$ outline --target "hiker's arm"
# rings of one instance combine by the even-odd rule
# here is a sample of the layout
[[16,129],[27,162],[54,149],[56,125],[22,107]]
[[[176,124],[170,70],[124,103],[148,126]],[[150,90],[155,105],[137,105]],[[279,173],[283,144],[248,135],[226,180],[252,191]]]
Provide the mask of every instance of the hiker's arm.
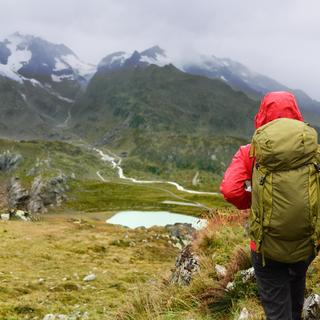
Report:
[[254,160],[249,157],[250,144],[245,146],[241,146],[237,152],[234,156],[231,162],[224,175],[224,177],[220,187],[220,190],[226,200],[234,205],[239,209],[246,209],[250,208],[251,204],[251,193],[245,190],[245,180],[251,180],[253,162]]

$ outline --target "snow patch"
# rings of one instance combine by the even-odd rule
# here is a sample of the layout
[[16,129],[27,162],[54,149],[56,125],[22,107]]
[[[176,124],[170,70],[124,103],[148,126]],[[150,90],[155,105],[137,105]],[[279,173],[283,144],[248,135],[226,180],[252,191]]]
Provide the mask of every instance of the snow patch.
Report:
[[62,62],[70,66],[78,75],[83,77],[85,78],[95,73],[96,71],[96,66],[89,64],[86,63],[82,61],[74,55],[72,54],[68,54],[70,55],[65,55],[60,58]]
[[39,81],[35,79],[23,78],[24,81],[28,81],[32,83],[31,84],[35,87],[38,86],[43,88],[43,86]]
[[52,81],[56,82],[60,82],[64,80],[74,80],[74,75],[71,74],[70,76],[70,74],[66,75],[60,75],[58,76],[53,74],[51,75]]
[[23,66],[29,62],[32,56],[32,52],[27,49],[27,46],[22,37],[16,34],[11,36],[7,39],[8,41],[6,45],[9,50],[10,50],[11,54],[8,59],[7,65],[11,70],[16,72],[20,70]]
[[161,67],[167,65],[171,63],[170,59],[167,56],[159,54],[154,55],[156,56],[155,58],[144,55],[142,55],[140,60],[141,62],[145,62],[149,64],[154,64]]
[[27,101],[27,99],[25,94],[21,93],[20,94],[21,96],[26,103]]
[[53,71],[59,71],[63,70],[68,69],[68,65],[67,65],[58,58],[55,58],[55,69],[54,67]]
[[59,99],[69,103],[73,103],[76,101],[71,99],[70,99],[66,97],[64,97],[57,93],[57,92],[52,91],[48,93],[50,93],[50,94],[58,98]]
[[21,83],[23,83],[22,79],[18,74],[11,70],[10,69],[7,65],[0,64],[0,75],[2,76],[18,82]]
[[115,55],[115,56],[111,58],[110,63],[111,65],[117,62],[121,65],[129,58],[130,58],[131,54],[129,53],[124,53],[120,55]]

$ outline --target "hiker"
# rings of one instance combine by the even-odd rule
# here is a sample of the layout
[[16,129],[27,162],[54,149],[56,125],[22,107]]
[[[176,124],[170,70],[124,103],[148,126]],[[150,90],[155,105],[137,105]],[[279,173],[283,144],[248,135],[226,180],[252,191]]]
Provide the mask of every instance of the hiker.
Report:
[[237,151],[225,173],[220,189],[225,199],[241,210],[250,208],[249,225],[251,255],[256,277],[259,295],[266,315],[267,320],[300,320],[304,301],[304,296],[307,268],[317,254],[320,225],[316,228],[318,219],[319,185],[319,154],[316,130],[305,124],[294,96],[288,92],[271,92],[263,98],[258,112],[255,118],[256,131],[250,144],[243,146]]

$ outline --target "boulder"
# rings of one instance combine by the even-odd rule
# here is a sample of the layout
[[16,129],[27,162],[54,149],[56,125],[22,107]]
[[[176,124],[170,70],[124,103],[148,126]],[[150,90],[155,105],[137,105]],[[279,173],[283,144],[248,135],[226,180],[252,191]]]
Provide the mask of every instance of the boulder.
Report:
[[176,223],[173,225],[166,225],[165,228],[171,238],[172,239],[176,241],[174,242],[180,242],[180,243],[183,247],[191,242],[194,233],[196,229],[192,227],[192,225],[188,223]]
[[171,276],[168,283],[173,283],[181,285],[189,285],[194,275],[200,271],[199,257],[194,254],[191,250],[191,246],[187,245],[181,252],[176,259],[175,267],[172,271]]
[[11,177],[9,184],[7,188],[8,201],[8,205],[9,209],[26,209],[29,198],[29,195],[28,191],[24,188],[22,186],[19,179],[15,177],[13,177],[12,179]]
[[242,279],[243,283],[246,283],[250,281],[254,281],[255,279],[255,275],[254,268],[253,267],[249,268],[250,269],[240,271],[240,272]]
[[6,221],[10,220],[10,214],[8,213],[4,213],[0,215],[1,219],[2,220]]
[[59,175],[48,180],[43,180],[41,176],[36,177],[33,182],[31,188],[30,195],[30,199],[28,205],[28,210],[32,213],[43,213],[47,211],[46,207],[51,206],[61,206],[62,201],[66,199],[65,193],[68,189],[67,182],[67,177],[63,175]]
[[305,320],[316,320],[320,319],[320,296],[317,294],[312,294],[305,300],[303,308],[302,317]]
[[1,154],[0,155],[0,171],[8,171],[17,167],[21,161],[22,160],[22,156],[19,154],[11,153],[10,151],[6,151]]

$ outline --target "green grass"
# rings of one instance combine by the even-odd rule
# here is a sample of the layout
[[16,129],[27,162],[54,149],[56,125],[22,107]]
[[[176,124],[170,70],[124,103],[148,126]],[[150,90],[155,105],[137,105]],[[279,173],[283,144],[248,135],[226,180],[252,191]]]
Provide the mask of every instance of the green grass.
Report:
[[62,173],[69,177],[74,174],[75,178],[80,180],[93,179],[100,180],[96,174],[98,170],[107,179],[112,179],[116,177],[116,173],[112,168],[101,161],[98,154],[84,147],[77,146],[72,144],[58,141],[43,141],[39,140],[29,141],[18,141],[6,140],[0,139],[0,154],[7,150],[12,153],[16,153],[22,155],[22,160],[17,168],[6,173],[1,173],[2,180],[13,175],[20,177],[21,180],[27,184],[31,182],[35,176],[40,175],[44,177],[51,177]]
[[188,214],[199,215],[203,213],[205,208],[185,206],[166,204],[161,203],[166,200],[185,202],[198,202],[211,208],[225,205],[225,202],[221,196],[199,195],[185,193],[176,190],[175,187],[164,184],[144,185],[139,185],[131,183],[112,182],[108,183],[102,183],[88,180],[86,181],[74,181],[70,182],[70,190],[67,195],[68,199],[65,205],[67,208],[78,211],[109,211],[132,210],[162,210]]

